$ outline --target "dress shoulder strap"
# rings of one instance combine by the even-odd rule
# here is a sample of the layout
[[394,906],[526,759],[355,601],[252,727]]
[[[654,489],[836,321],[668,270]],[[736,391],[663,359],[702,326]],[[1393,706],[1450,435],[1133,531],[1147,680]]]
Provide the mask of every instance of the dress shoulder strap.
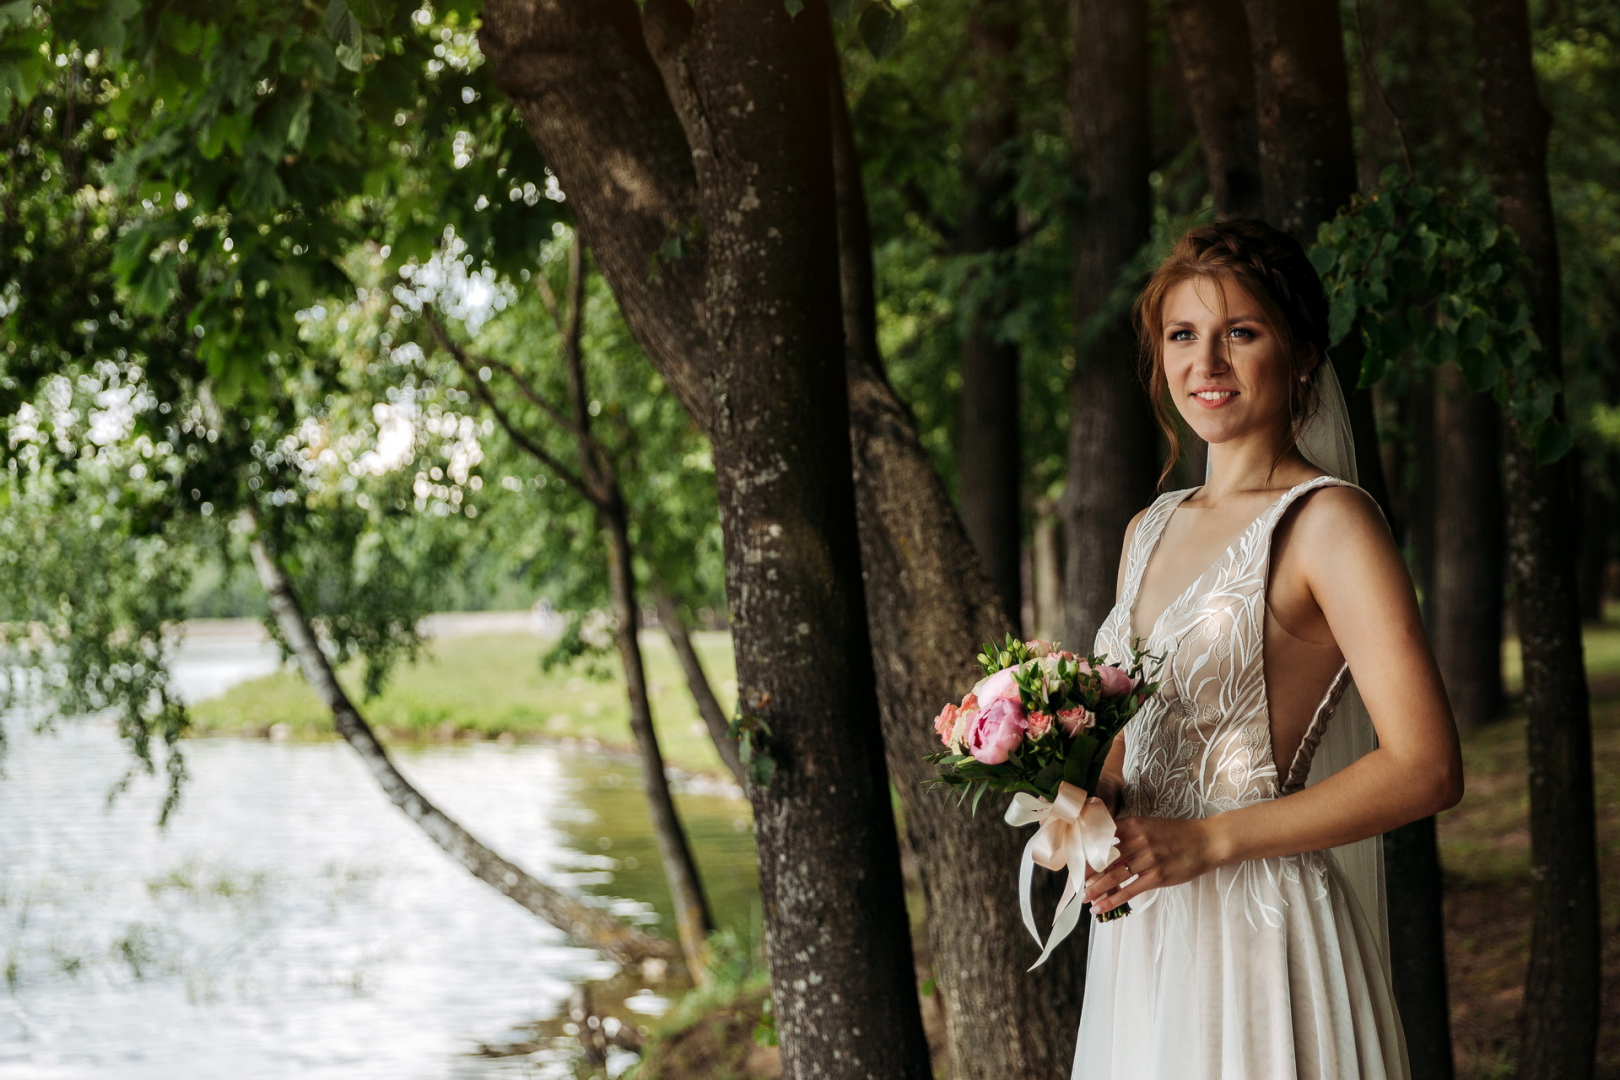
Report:
[[1148,560],[1175,509],[1198,488],[1190,488],[1166,493],[1158,497],[1144,513],[1138,523],[1126,556],[1125,580],[1120,599],[1128,611],[1133,607]]

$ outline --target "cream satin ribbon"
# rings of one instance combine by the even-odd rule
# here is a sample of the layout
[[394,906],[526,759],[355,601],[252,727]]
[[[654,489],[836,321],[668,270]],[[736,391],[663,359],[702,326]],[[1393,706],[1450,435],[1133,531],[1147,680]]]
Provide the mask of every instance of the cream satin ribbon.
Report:
[[1062,781],[1054,801],[1020,792],[1015,795],[1004,816],[1007,823],[1015,827],[1039,823],[1039,829],[1026,846],[1020,861],[1019,890],[1022,919],[1038,945],[1043,943],[1032,910],[1031,891],[1034,864],[1056,872],[1067,867],[1069,874],[1055,914],[1051,934],[1030,971],[1044,963],[1055,946],[1075,930],[1083,909],[1079,891],[1084,879],[1083,867],[1087,865],[1099,873],[1119,857],[1114,820],[1100,799],[1089,799],[1085,789]]

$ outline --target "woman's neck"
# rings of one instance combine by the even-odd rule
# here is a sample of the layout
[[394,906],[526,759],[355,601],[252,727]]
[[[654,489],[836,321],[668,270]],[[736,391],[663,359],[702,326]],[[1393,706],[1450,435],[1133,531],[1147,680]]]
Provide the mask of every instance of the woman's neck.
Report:
[[1212,444],[1208,448],[1209,472],[1201,491],[1199,501],[1212,504],[1219,503],[1228,495],[1290,487],[1320,473],[1294,446],[1291,429],[1285,427]]

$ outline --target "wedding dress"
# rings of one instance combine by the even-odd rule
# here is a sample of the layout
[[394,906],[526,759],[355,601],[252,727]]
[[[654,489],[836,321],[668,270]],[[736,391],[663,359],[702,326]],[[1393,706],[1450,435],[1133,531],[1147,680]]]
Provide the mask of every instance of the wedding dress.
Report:
[[[1073,1078],[1086,1080],[1408,1080],[1406,1050],[1389,980],[1381,890],[1355,889],[1336,853],[1318,851],[1225,865],[1182,885],[1148,891],[1132,900],[1133,915],[1091,926],[1087,977]],[[1226,552],[1159,615],[1144,641],[1148,651],[1167,654],[1160,691],[1125,728],[1126,750],[1120,815],[1200,818],[1290,794],[1302,788],[1349,681],[1346,667],[1333,679],[1292,762],[1274,761],[1263,668],[1265,599],[1273,531],[1290,506],[1309,491],[1346,482],[1326,475],[1293,487],[1255,520]],[[1123,592],[1096,637],[1095,652],[1119,659],[1130,656],[1132,616],[1146,566],[1173,511],[1196,489],[1162,495],[1141,518],[1126,556]]]

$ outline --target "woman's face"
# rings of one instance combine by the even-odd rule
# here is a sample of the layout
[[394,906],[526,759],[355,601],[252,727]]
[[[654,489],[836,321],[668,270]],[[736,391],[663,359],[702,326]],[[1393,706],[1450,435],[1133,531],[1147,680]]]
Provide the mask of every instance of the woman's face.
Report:
[[1289,422],[1289,363],[1282,344],[1260,306],[1242,286],[1221,278],[1191,278],[1172,287],[1166,295],[1162,312],[1162,360],[1167,388],[1183,418],[1199,437],[1212,445],[1271,428],[1286,428]]

